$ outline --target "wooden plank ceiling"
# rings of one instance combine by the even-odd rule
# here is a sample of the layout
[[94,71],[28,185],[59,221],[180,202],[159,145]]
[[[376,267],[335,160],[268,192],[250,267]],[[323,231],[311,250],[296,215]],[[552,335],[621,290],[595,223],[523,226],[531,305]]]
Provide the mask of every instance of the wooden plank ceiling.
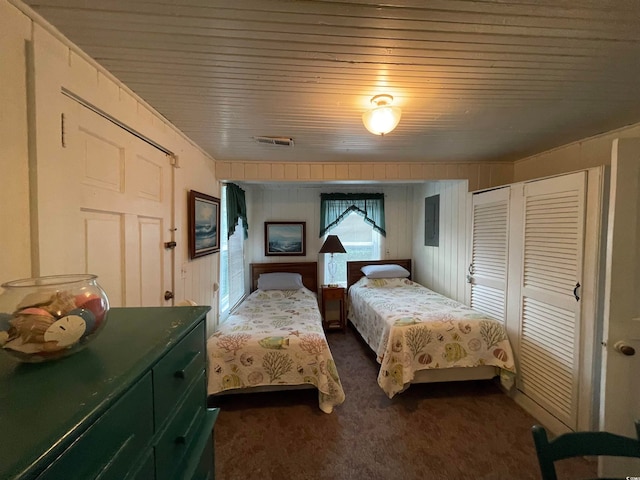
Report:
[[[640,121],[640,2],[636,0],[391,0],[383,3],[363,0],[26,0],[28,4],[218,160],[319,161],[509,161],[608,130]],[[360,119],[372,96],[381,93],[390,93],[403,111],[398,129],[381,138],[366,131]],[[261,135],[291,137],[296,144],[293,148],[259,144],[253,138]]]

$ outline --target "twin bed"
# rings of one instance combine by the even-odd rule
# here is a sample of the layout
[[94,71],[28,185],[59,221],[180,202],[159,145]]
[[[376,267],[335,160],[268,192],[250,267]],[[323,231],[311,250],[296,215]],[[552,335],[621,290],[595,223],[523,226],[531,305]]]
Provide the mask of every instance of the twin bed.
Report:
[[[349,301],[348,318],[365,341],[376,354],[377,360],[381,365],[378,377],[378,384],[390,398],[406,389],[412,383],[419,383],[464,380],[488,379],[499,375],[506,389],[512,384],[515,368],[512,350],[503,324],[458,302],[436,293],[410,280],[411,270],[411,259],[401,260],[347,262],[347,277]],[[372,269],[367,278],[362,271],[363,266]],[[389,263],[402,268],[388,269]]]
[[[375,353],[380,366],[378,383],[390,398],[414,383],[494,378],[498,374],[507,388],[515,370],[512,351],[503,325],[489,317],[428,289],[410,280],[411,260],[347,262],[349,306],[348,319]],[[208,340],[209,372],[208,393],[212,395],[252,391],[265,391],[304,387],[317,389],[320,410],[329,413],[345,399],[338,372],[324,333],[316,296],[317,288],[317,262],[261,263],[251,265],[251,293]],[[373,270],[367,278],[360,269],[366,266]]]
[[322,326],[322,320],[317,301],[317,262],[302,262],[298,263],[269,263],[251,264],[251,293],[207,341],[209,364],[208,394],[213,395],[223,393],[269,391],[305,387],[318,389],[319,408],[326,413],[331,413],[334,407],[344,401],[344,392]]

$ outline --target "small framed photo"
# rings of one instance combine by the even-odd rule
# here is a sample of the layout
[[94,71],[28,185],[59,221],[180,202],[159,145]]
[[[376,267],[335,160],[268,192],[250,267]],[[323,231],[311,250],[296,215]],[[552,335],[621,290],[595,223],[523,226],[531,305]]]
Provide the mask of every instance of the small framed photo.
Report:
[[215,197],[191,190],[188,195],[189,243],[189,254],[192,259],[218,252],[220,249],[220,200]]
[[265,222],[265,256],[302,256],[306,255],[306,222]]

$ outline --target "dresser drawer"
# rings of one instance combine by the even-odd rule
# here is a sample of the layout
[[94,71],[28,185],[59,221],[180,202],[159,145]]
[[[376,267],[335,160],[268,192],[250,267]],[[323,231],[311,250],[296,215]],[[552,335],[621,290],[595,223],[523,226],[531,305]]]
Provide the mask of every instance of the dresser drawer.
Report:
[[52,463],[38,476],[38,480],[87,480],[99,477],[102,480],[123,480],[140,459],[141,452],[145,451],[153,435],[153,416],[151,407],[152,393],[152,374],[148,373],[140,380],[83,434],[58,458]]
[[193,455],[192,449],[194,442],[201,430],[206,411],[205,405],[206,393],[206,385],[204,371],[192,385],[183,403],[178,406],[179,410],[171,420],[155,447],[156,469],[156,480],[169,480],[175,478],[175,470],[179,467],[187,453]]
[[201,375],[205,367],[205,327],[204,322],[200,322],[196,327],[171,350],[168,354],[159,361],[153,369],[155,424],[157,429],[159,429],[176,406],[194,379]]

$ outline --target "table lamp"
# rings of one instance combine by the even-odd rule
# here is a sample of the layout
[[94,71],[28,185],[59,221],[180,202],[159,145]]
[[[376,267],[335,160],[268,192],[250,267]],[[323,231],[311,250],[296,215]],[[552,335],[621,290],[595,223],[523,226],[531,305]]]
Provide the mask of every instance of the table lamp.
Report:
[[325,254],[330,252],[331,256],[328,265],[328,269],[330,277],[330,281],[329,286],[337,286],[334,279],[337,267],[334,257],[334,253],[346,253],[345,249],[337,235],[329,235],[326,239],[319,252]]

